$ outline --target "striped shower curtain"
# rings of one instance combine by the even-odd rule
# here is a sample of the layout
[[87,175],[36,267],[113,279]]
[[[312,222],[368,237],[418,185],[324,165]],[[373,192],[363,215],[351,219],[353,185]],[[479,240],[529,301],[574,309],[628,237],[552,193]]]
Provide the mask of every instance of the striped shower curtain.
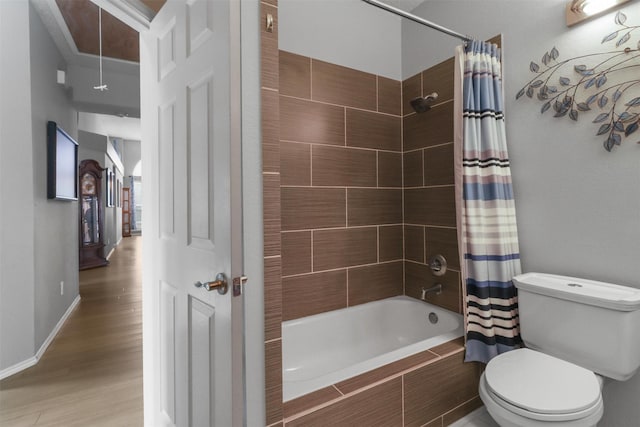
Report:
[[461,273],[465,291],[466,361],[487,362],[496,355],[520,346],[517,292],[511,279],[521,272],[515,211],[504,123],[500,50],[495,44],[479,41],[473,41],[457,48],[456,56],[456,94],[454,103],[455,127],[454,137],[458,238],[461,257]]

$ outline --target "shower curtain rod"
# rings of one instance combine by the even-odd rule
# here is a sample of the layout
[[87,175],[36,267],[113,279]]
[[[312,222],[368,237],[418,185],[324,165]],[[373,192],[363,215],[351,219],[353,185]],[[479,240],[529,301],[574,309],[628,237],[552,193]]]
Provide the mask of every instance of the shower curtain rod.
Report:
[[472,36],[464,35],[454,31],[404,11],[395,7],[389,5],[377,0],[361,0],[379,8],[400,16],[431,28],[441,32],[460,39],[466,42],[473,40]]

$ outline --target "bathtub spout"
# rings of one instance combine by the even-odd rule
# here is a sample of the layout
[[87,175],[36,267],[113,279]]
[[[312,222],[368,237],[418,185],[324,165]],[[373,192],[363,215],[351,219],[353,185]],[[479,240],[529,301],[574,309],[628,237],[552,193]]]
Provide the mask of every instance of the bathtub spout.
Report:
[[420,299],[424,301],[426,298],[427,294],[433,292],[437,295],[440,295],[442,292],[442,284],[438,283],[435,284],[435,285],[430,288],[427,289],[423,287],[421,290],[421,294]]

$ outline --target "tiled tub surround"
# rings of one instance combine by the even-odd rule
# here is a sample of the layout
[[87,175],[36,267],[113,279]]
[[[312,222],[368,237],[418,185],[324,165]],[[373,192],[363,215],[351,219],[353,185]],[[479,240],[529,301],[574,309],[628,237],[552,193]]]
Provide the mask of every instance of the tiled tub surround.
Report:
[[461,338],[440,345],[329,386],[296,399],[284,403],[284,426],[291,426],[414,426],[441,427],[450,424],[482,405],[477,393],[478,382],[481,371],[481,364],[463,362],[463,342]]
[[403,294],[403,238],[401,82],[289,53],[280,50],[280,176],[282,244],[282,320],[286,321]]
[[397,296],[347,308],[284,322],[282,328],[283,372],[283,397],[285,402],[317,390],[356,376],[463,336],[462,316],[434,305],[428,304],[406,296]]
[[[267,422],[268,426],[325,425],[446,426],[481,405],[477,391],[480,366],[463,362],[463,344],[461,339],[428,349],[282,404],[281,361],[282,338],[276,320],[287,321],[404,294],[417,297],[422,286],[431,286],[436,281],[445,285],[441,295],[430,294],[427,301],[461,313],[461,297],[453,196],[452,139],[452,65],[442,64],[401,82],[280,51],[278,105],[279,115],[279,167],[265,184],[265,203],[281,213],[281,240],[276,242],[265,232],[265,246],[281,249],[281,255],[264,259],[271,292],[265,288],[267,371]],[[428,112],[417,117],[406,108],[412,96],[438,91],[440,101]],[[427,269],[428,257],[441,252],[449,262],[450,272],[436,280]],[[273,197],[279,182],[279,206]],[[265,143],[265,154],[272,147]]]

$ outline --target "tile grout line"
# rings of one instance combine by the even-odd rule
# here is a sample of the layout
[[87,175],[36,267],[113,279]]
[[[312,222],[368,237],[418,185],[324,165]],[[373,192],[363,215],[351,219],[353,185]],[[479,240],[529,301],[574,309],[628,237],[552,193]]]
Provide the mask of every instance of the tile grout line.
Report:
[[280,93],[280,97],[321,104],[331,106],[342,108],[346,108],[354,110],[387,116],[401,119],[404,117],[401,115],[397,115],[389,113],[376,111],[376,110],[369,109],[348,105],[332,103],[315,99],[309,99]]
[[[281,233],[293,233],[313,231],[323,231],[344,230],[348,229],[367,228],[373,228],[379,226],[376,224],[372,224],[368,225],[353,225],[346,227],[332,227],[312,229],[304,229],[286,230],[282,230]],[[393,223],[391,224],[379,224],[382,226],[402,226],[402,223]]]
[[[310,247],[311,261],[311,272],[314,272],[314,245],[313,247],[314,240],[313,235],[314,237],[314,230],[309,230],[310,234],[310,243],[311,249]],[[281,276],[284,277],[286,276]]]
[[[348,191],[346,186],[344,190],[345,192],[345,230],[349,230],[348,221]],[[345,273],[346,295],[346,307],[349,307],[349,271],[347,265]],[[345,144],[346,142],[346,108],[345,110]]]
[[[378,187],[372,186],[368,187],[360,186],[347,186],[325,185],[281,185],[281,187],[286,188],[302,188],[306,189],[310,188],[321,189],[348,189],[371,190],[402,190],[402,187]],[[427,187],[427,188],[448,187],[452,187],[452,184],[446,184],[444,185],[440,185]],[[411,189],[419,189],[424,187],[414,187]],[[265,172],[265,174],[279,174],[277,173],[271,173]]]
[[379,77],[380,76],[376,75],[376,112],[380,112],[379,99]]
[[404,374],[400,377],[401,379],[401,408],[402,426],[405,426],[405,397],[404,388],[405,390]]
[[313,144],[310,144],[309,151],[309,159],[310,163],[309,172],[309,178],[310,186],[313,187]]
[[313,61],[311,57],[309,57],[309,67],[310,73],[309,71],[310,77],[309,82],[310,96],[310,100],[313,100],[313,83],[312,85],[313,79]]
[[424,148],[420,150],[421,154],[420,156],[421,158],[421,163],[422,181],[422,187],[426,187],[426,178],[425,159],[426,152]]
[[[351,269],[357,268],[370,267],[397,263],[404,261],[399,258],[398,259],[386,261],[363,264],[348,265],[348,266],[334,268],[330,269],[313,271],[288,275],[283,275],[282,278],[289,279],[309,275],[314,274],[318,274],[334,272]],[[413,261],[409,260],[410,261],[421,265],[423,264]]]
[[345,228],[347,228],[349,227],[348,222],[348,191],[347,187],[344,187],[345,205]]
[[379,155],[379,151],[377,150],[375,150],[376,158],[376,188],[380,188],[379,167],[379,161],[380,163]]
[[[405,263],[406,255],[405,222],[405,177],[404,173],[405,169],[404,158],[405,158],[404,135],[404,115],[400,122],[400,137],[401,159],[401,178],[402,190],[401,194],[402,206],[402,258],[403,262],[402,267],[402,283],[403,295],[406,295],[406,274]],[[403,83],[401,80],[400,85],[400,114],[403,115],[404,101]],[[403,426],[404,424],[404,409],[403,411]],[[404,404],[404,397],[403,399],[403,406]]]
[[[342,148],[357,150],[376,151],[387,153],[402,154],[401,151],[367,147],[351,146],[348,145],[346,146],[334,144],[329,144],[314,142],[280,139],[279,141],[281,142],[299,144],[306,144],[314,146],[320,146],[337,149]],[[412,150],[413,151],[420,150],[423,148]],[[446,145],[445,143],[440,145]],[[448,144],[453,144],[452,142]]]
[[377,236],[376,234],[377,242],[377,263],[380,263],[380,242],[381,244],[380,237],[380,225],[378,225],[377,227],[376,225],[377,231]]
[[427,264],[427,239],[426,226],[424,226],[422,227],[423,239],[423,263],[426,264]]
[[415,152],[424,150],[428,150],[436,148],[440,148],[444,146],[451,145],[455,144],[454,143],[453,141],[449,141],[449,142],[440,143],[431,145],[424,147],[416,148],[409,150],[405,151],[404,154],[414,153]]
[[344,125],[344,147],[346,147],[348,146],[347,141],[347,107],[345,106],[343,107],[344,111],[343,121]]

